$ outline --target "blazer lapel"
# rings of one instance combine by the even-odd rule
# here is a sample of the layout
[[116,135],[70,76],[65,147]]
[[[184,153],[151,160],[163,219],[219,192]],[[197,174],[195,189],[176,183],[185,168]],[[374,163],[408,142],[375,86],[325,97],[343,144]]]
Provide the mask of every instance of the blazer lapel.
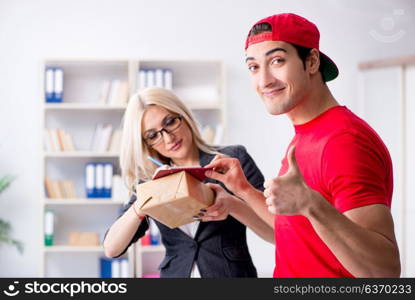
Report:
[[[200,222],[199,226],[196,232],[195,239],[195,240],[200,241],[208,237],[220,227],[223,225],[224,221],[211,221],[209,222]],[[211,162],[215,156],[216,155],[212,154],[206,153],[201,150],[199,150],[199,158],[200,166],[203,167],[207,165]],[[217,181],[209,179],[205,179],[204,183],[218,183]]]

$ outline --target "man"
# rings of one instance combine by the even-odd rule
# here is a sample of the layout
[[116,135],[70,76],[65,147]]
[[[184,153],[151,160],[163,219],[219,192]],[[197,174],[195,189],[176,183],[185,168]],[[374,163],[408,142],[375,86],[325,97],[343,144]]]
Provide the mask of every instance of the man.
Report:
[[[325,82],[337,78],[338,70],[333,61],[319,50],[319,31],[313,23],[297,15],[291,14],[278,14],[259,21],[252,28],[246,41],[246,61],[255,89],[264,102],[269,113],[273,115],[287,114],[295,129],[295,135],[290,144],[278,176],[266,182],[263,194],[250,185],[243,174],[238,160],[219,156],[209,166],[215,170],[207,172],[207,176],[223,182],[229,190],[248,203],[253,210],[275,230],[276,254],[276,266],[273,277],[395,277],[400,275],[399,253],[394,234],[393,222],[390,211],[393,186],[392,165],[388,150],[373,129],[344,106],[339,106]],[[207,210],[203,220],[218,219],[218,205]],[[226,208],[222,203],[221,212],[232,213],[232,207]]]

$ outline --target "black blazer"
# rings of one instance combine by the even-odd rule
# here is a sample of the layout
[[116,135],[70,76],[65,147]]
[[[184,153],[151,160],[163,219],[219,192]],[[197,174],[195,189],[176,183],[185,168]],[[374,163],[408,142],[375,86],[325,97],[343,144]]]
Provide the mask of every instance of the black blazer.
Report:
[[[154,220],[160,230],[162,242],[166,249],[166,254],[159,267],[161,277],[189,277],[194,262],[196,262],[202,278],[235,277],[257,277],[257,273],[249,252],[246,237],[246,226],[241,223],[229,215],[228,218],[222,221],[200,222],[194,240],[178,228],[172,229]],[[253,186],[259,190],[263,190],[264,177],[249,154],[248,154],[244,146],[230,146],[218,149],[219,152],[239,159],[246,177]],[[126,252],[129,246],[143,236],[148,228],[148,223],[145,218],[141,223],[132,239],[127,247],[120,255]],[[200,164],[202,167],[208,164],[215,156],[200,151]],[[137,200],[134,195],[124,209],[124,213]],[[225,187],[222,183],[208,178],[205,182],[218,183]]]

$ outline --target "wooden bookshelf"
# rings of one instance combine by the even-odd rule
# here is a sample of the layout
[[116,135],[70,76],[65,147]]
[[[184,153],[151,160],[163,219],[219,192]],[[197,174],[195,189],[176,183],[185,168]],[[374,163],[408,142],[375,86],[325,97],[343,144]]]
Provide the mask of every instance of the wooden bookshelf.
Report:
[[[55,234],[55,245],[45,247],[42,236],[40,277],[68,276],[76,277],[73,272],[77,269],[86,271],[78,274],[79,277],[96,277],[100,275],[89,271],[96,268],[97,261],[104,253],[102,246],[84,247],[66,246],[68,231],[86,231],[99,232],[101,241],[106,231],[119,215],[124,202],[130,199],[85,198],[84,178],[85,164],[89,162],[111,162],[119,175],[119,153],[111,152],[92,151],[90,147],[92,137],[98,123],[110,123],[115,130],[120,127],[127,104],[109,104],[101,102],[99,94],[104,81],[120,80],[128,83],[128,97],[136,92],[140,84],[138,73],[140,69],[170,69],[173,73],[173,90],[193,112],[200,125],[214,127],[220,125],[222,133],[226,133],[226,114],[223,61],[211,59],[65,59],[47,59],[43,67],[58,67],[64,70],[64,90],[63,103],[46,103],[43,94],[40,101],[43,114],[43,129],[61,129],[72,136],[76,151],[54,151],[43,149],[41,158],[43,168],[41,184],[43,190],[45,177],[55,180],[72,180],[77,188],[77,198],[47,198],[46,194],[41,194],[42,234],[44,226],[44,213],[47,209],[56,211]],[[129,260],[130,277],[140,277],[144,274],[156,272],[165,250],[163,246],[142,246],[139,242],[129,248],[125,256]],[[227,136],[217,137],[219,143],[225,141]]]

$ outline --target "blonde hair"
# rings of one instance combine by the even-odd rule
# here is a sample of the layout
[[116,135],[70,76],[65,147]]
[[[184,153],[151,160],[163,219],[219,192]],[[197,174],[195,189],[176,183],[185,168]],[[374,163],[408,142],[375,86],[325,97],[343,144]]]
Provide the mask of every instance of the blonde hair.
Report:
[[162,107],[171,112],[181,115],[189,127],[192,133],[193,141],[197,148],[207,153],[217,154],[213,146],[207,144],[202,138],[197,126],[197,124],[191,112],[176,95],[166,89],[155,87],[142,89],[131,97],[124,115],[122,139],[121,143],[120,164],[122,176],[129,189],[130,193],[133,191],[134,185],[139,180],[150,180],[157,167],[154,163],[150,162],[146,157],[151,156],[166,164],[169,164],[169,158],[163,156],[149,146],[143,141],[142,134],[142,118],[147,108],[152,105],[156,105]]

